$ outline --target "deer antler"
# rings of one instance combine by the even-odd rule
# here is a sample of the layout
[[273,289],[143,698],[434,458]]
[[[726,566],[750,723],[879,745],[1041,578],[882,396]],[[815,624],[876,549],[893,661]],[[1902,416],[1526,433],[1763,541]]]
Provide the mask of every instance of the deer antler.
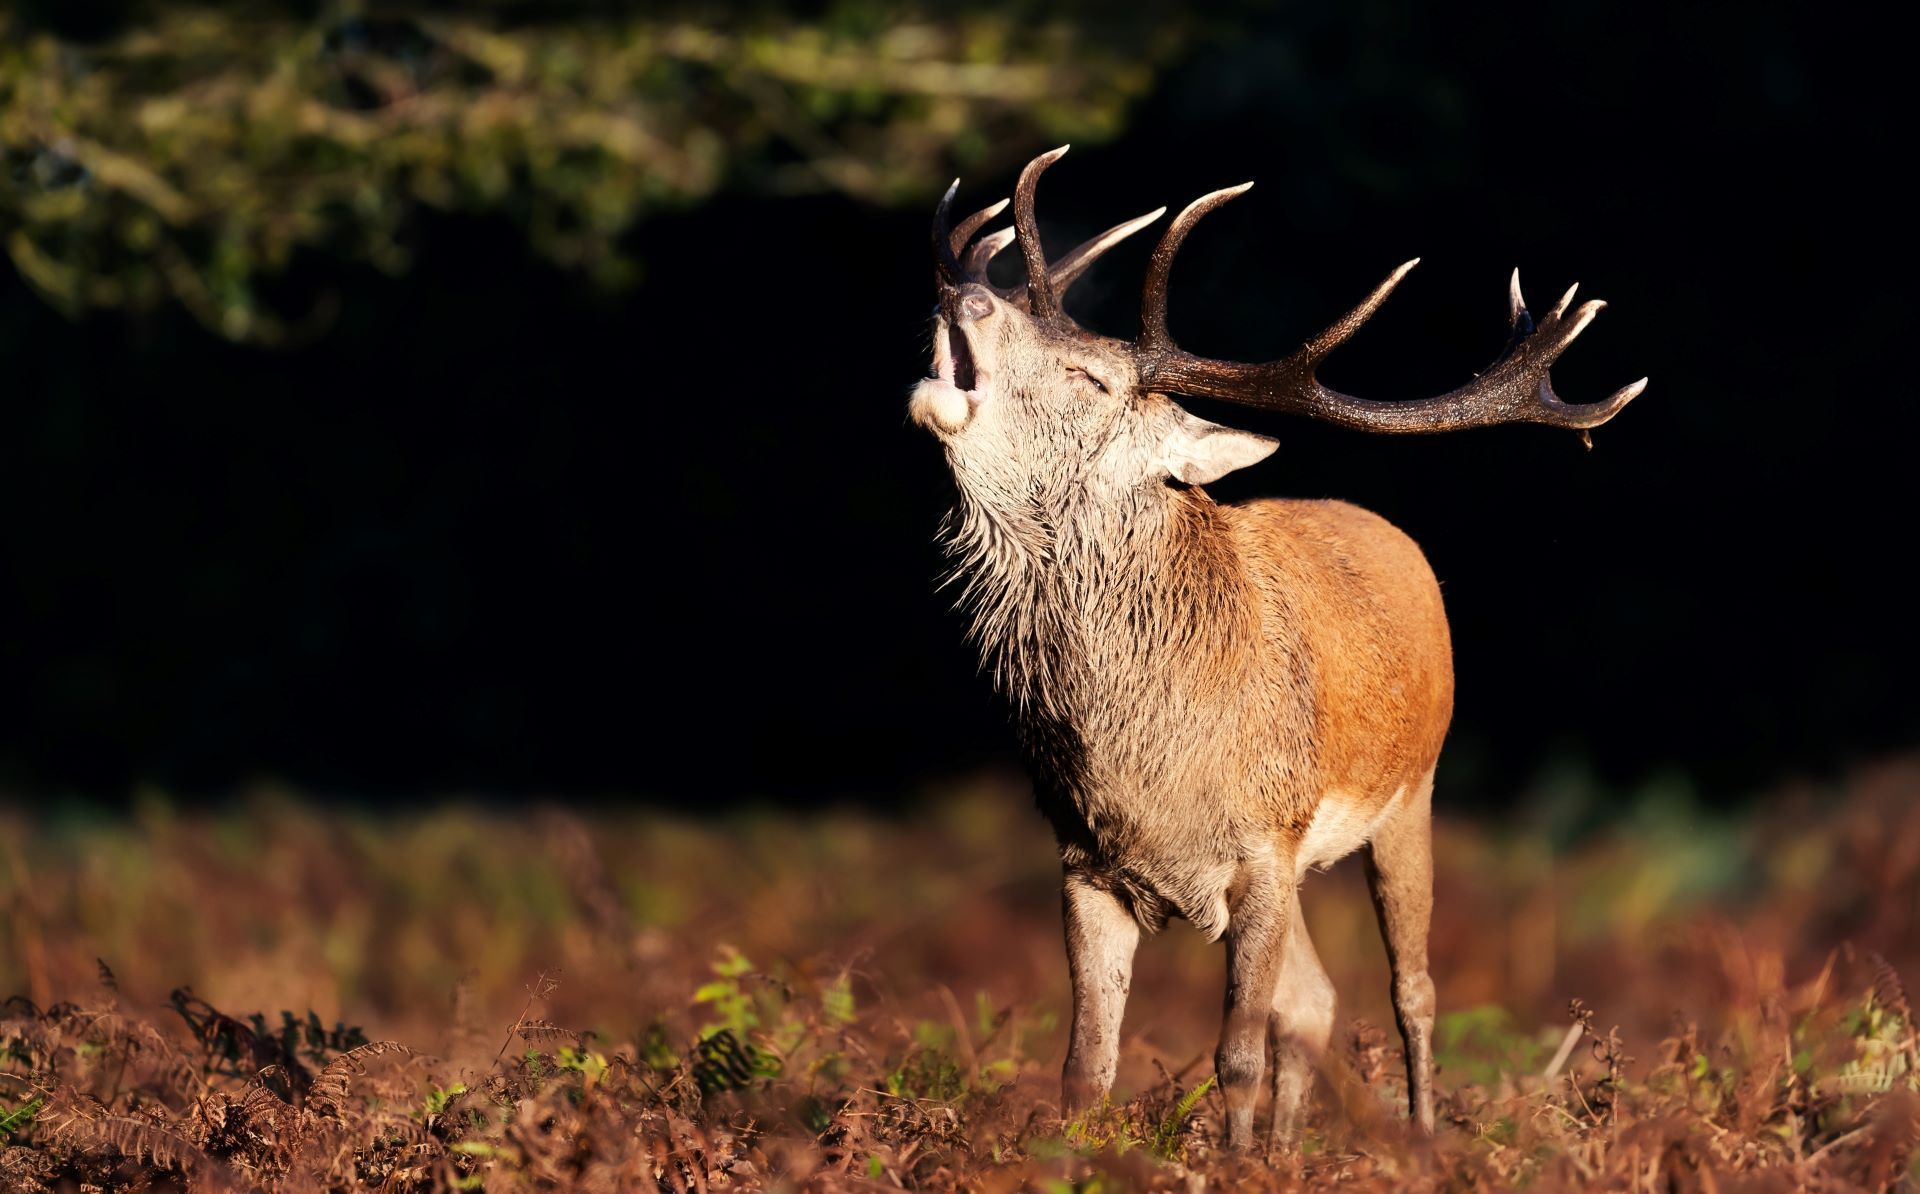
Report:
[[[1033,159],[1021,173],[1014,198],[1015,226],[985,235],[968,247],[976,232],[1009,205],[1005,198],[971,215],[949,230],[952,200],[959,184],[956,179],[936,209],[933,234],[937,270],[942,289],[955,289],[964,282],[986,285],[1001,298],[1039,318],[1066,320],[1059,304],[1070,287],[1110,248],[1163,215],[1165,207],[1121,223],[1084,242],[1048,266],[1039,241],[1034,210],[1034,193],[1039,175],[1068,151],[1066,145]],[[1021,287],[993,287],[985,274],[991,260],[1017,240],[1027,263],[1029,282]]]
[[1167,282],[1173,259],[1188,231],[1201,217],[1250,188],[1251,182],[1202,196],[1178,215],[1154,250],[1143,290],[1141,334],[1137,342],[1142,386],[1152,390],[1217,398],[1251,406],[1302,414],[1356,429],[1392,433],[1432,433],[1512,422],[1536,422],[1582,431],[1607,422],[1647,386],[1645,377],[1592,404],[1567,404],[1552,391],[1549,367],[1606,304],[1591,300],[1566,317],[1574,287],[1535,325],[1521,298],[1517,269],[1509,287],[1510,340],[1505,351],[1484,374],[1452,392],[1422,401],[1388,402],[1362,399],[1325,387],[1316,377],[1317,366],[1373,314],[1419,259],[1402,264],[1355,308],[1289,357],[1260,365],[1197,357],[1174,346],[1166,327]]
[[1034,208],[1035,190],[1039,176],[1068,151],[1069,146],[1065,145],[1036,157],[1022,170],[1016,185],[1014,200],[1014,222],[1017,242],[1024,258],[1028,276],[1027,293],[1029,313],[1038,319],[1055,320],[1060,313],[1058,300],[1038,233]]

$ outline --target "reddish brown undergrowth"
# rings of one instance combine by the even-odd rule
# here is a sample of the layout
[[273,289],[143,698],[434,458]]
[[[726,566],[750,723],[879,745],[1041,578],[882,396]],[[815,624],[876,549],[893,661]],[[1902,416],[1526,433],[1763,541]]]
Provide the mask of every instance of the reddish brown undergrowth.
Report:
[[329,813],[283,797],[192,815],[150,800],[131,818],[0,812],[0,989],[21,992],[0,1008],[0,1190],[824,1190],[898,1188],[1067,1191],[1345,1185],[1358,1189],[1883,1189],[1915,1184],[1920,1063],[1906,978],[1920,972],[1920,769],[1905,763],[1862,773],[1841,788],[1786,790],[1743,817],[1702,812],[1672,785],[1621,799],[1553,780],[1519,824],[1442,823],[1433,965],[1440,987],[1441,1132],[1431,1141],[1408,1136],[1382,959],[1362,886],[1346,865],[1308,883],[1306,916],[1348,1008],[1299,1150],[1239,1157],[1220,1150],[1209,1057],[1220,986],[1218,949],[1179,927],[1143,946],[1114,1104],[1063,1122],[1055,1102],[1066,990],[1046,835],[1017,793],[991,784],[930,800],[906,816],[750,814],[703,822],[657,814],[449,809],[409,814]]

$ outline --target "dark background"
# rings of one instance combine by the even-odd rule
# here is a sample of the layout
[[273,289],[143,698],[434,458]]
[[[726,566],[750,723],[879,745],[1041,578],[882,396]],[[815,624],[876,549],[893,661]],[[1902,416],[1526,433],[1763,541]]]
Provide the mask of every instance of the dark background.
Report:
[[[119,798],[143,783],[206,797],[267,776],[332,793],[386,796],[452,791],[635,794],[670,801],[897,799],[920,783],[1010,757],[1010,734],[931,582],[941,563],[930,541],[949,485],[935,444],[903,419],[907,387],[926,371],[927,201],[885,210],[842,199],[723,198],[635,233],[645,284],[612,299],[537,262],[504,224],[439,216],[420,226],[415,268],[400,280],[312,257],[281,280],[289,295],[335,290],[341,318],[318,344],[274,351],[229,346],[177,313],[68,322],[0,267],[0,790]],[[1252,177],[1260,184],[1191,237],[1173,280],[1174,333],[1193,351],[1258,360],[1288,352],[1410,255],[1426,259],[1389,306],[1325,371],[1329,383],[1374,397],[1413,398],[1456,386],[1501,346],[1506,272],[1518,263],[1540,310],[1571,280],[1612,304],[1555,371],[1562,395],[1588,401],[1646,373],[1651,388],[1585,452],[1575,436],[1532,426],[1392,441],[1196,403],[1197,411],[1281,436],[1276,458],[1215,488],[1216,496],[1341,496],[1382,512],[1420,540],[1444,583],[1455,634],[1460,693],[1442,800],[1500,806],[1548,767],[1575,763],[1622,788],[1675,769],[1723,801],[1915,742],[1920,716],[1910,592],[1909,197],[1890,180],[1903,137],[1894,37],[1833,6],[1452,8],[1362,3],[1237,14],[1194,45],[1109,144],[1078,144],[1041,188],[1041,222],[1056,252],[1118,219]],[[1112,254],[1074,295],[1082,321],[1116,335],[1133,333],[1145,238]],[[965,179],[967,209],[1008,192],[1011,175]]]

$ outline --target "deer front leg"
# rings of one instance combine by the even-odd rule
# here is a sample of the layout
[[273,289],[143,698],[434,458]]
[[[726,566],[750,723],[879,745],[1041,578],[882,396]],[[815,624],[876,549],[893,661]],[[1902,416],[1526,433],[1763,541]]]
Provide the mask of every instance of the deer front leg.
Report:
[[1077,870],[1066,873],[1063,899],[1066,940],[1073,997],[1073,1016],[1069,1048],[1063,1074],[1063,1114],[1074,1114],[1109,1094],[1116,1074],[1120,1030],[1140,925],[1120,899]]
[[1227,934],[1228,970],[1223,1033],[1216,1056],[1216,1069],[1227,1110],[1228,1146],[1241,1151],[1252,1146],[1255,1104],[1266,1072],[1269,1022],[1275,1002],[1290,924],[1292,875],[1290,861],[1285,872],[1271,860],[1264,860],[1243,871],[1244,887],[1232,908]]

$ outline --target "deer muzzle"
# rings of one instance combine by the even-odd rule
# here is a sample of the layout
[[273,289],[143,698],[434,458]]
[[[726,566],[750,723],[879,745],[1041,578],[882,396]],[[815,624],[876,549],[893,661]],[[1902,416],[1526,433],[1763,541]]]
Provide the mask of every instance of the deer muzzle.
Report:
[[971,326],[994,315],[994,301],[981,286],[971,285],[942,293],[939,310],[934,319],[932,375],[917,384],[909,401],[909,412],[914,421],[937,434],[952,435],[967,427],[984,396],[983,378],[971,336]]

